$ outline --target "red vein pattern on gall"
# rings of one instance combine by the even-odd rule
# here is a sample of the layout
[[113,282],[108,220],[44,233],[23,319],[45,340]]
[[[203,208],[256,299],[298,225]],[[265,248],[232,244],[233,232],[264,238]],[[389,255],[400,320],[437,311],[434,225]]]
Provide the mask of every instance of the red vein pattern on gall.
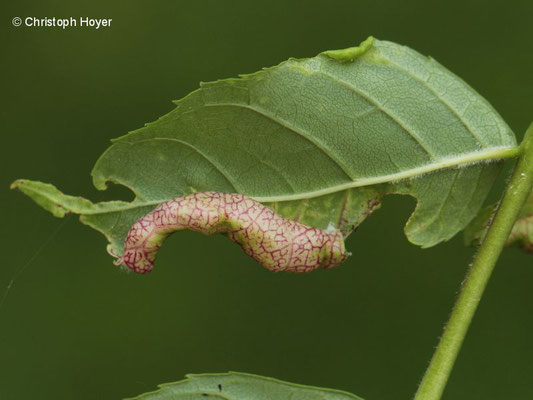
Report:
[[244,195],[212,192],[202,192],[183,196],[163,203],[133,224],[126,238],[123,254],[114,264],[119,265],[123,264],[138,273],[147,273],[152,270],[157,252],[165,239],[173,232],[186,229],[207,234],[226,233],[230,239],[240,245],[247,254],[271,271],[309,272],[319,267],[330,268],[342,263],[347,257],[341,232],[337,231],[328,232],[287,219],[277,214],[270,208]]

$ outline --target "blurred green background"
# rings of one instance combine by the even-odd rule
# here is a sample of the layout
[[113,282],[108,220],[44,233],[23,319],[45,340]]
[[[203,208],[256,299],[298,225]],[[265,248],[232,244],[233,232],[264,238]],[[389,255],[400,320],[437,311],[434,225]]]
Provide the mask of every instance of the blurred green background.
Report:
[[[103,236],[71,218],[57,220],[19,193],[8,191],[9,182],[22,177],[55,183],[63,191],[97,200],[132,197],[126,189],[114,187],[106,192],[96,192],[88,174],[109,141],[173,109],[171,100],[182,97],[205,81],[251,72],[292,57],[312,56],[323,50],[355,45],[370,34],[410,46],[437,59],[487,97],[520,137],[533,117],[531,95],[533,84],[533,3],[529,1],[291,1],[107,1],[24,0],[2,3],[1,38],[2,43],[1,150],[1,252],[4,257],[0,270],[0,346],[0,399],[118,399],[154,389],[156,384],[180,379],[188,372],[246,371],[295,382],[349,390],[369,400],[409,399],[415,391],[443,327],[474,251],[463,246],[461,236],[427,251],[408,244],[401,230],[415,203],[409,198],[393,197],[346,242],[354,256],[340,268],[303,275],[270,274],[223,237],[206,237],[188,232],[174,235],[162,250],[155,271],[146,277],[129,274],[113,266]],[[445,394],[445,399],[533,399],[533,340],[533,258],[513,249],[504,253],[482,301]],[[10,22],[14,16],[113,18],[110,29],[15,28]]]

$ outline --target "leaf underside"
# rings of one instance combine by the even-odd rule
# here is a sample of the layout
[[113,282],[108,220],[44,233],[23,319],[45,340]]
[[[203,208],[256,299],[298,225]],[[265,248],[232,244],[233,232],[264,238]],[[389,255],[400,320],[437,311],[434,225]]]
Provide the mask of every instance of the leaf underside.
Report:
[[274,379],[248,374],[231,372],[220,374],[193,374],[187,375],[187,379],[177,382],[160,385],[159,390],[141,395],[130,400],[202,400],[208,398],[230,400],[263,400],[280,399],[303,400],[362,400],[361,398],[346,392],[341,391],[294,384],[280,381]]
[[[519,248],[533,255],[533,193],[532,191],[513,228],[506,242],[506,246]],[[481,244],[489,228],[496,211],[498,205],[492,205],[484,208],[466,228],[464,234],[465,243],[468,245],[473,245],[477,246]]]
[[135,201],[93,203],[81,198],[64,195],[51,185],[25,180],[16,181],[12,186],[21,190],[59,218],[68,212],[80,214],[81,221],[102,232],[109,240],[111,253],[121,255],[125,235],[133,223],[161,202],[196,191],[238,192],[253,197],[275,209],[281,215],[318,228],[337,227],[347,236],[370,214],[379,207],[381,198],[389,193],[411,195],[417,199],[417,206],[405,229],[408,239],[417,245],[428,247],[449,239],[466,226],[478,212],[500,168],[500,163],[494,161],[516,155],[516,140],[509,127],[485,100],[464,82],[435,61],[403,46],[369,38],[361,47],[339,52],[326,52],[309,59],[291,59],[271,68],[237,78],[201,84],[200,88],[176,103],[176,108],[156,121],[115,140],[96,163],[91,175],[96,188],[104,190],[109,182],[125,185],[135,193]]

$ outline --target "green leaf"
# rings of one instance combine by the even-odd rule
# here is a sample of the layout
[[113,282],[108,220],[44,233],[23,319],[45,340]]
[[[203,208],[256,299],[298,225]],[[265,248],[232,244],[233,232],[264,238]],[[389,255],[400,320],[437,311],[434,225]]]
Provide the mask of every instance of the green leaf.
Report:
[[106,234],[111,254],[120,255],[126,233],[133,222],[160,203],[181,195],[197,191],[240,192],[269,205],[282,215],[318,228],[337,227],[347,236],[370,214],[379,207],[382,196],[389,193],[411,195],[417,199],[417,206],[406,226],[406,235],[411,242],[427,247],[449,239],[465,227],[478,212],[498,172],[500,159],[517,156],[516,140],[509,127],[485,100],[464,82],[435,61],[403,46],[369,38],[359,47],[336,51],[328,51],[309,59],[291,59],[271,68],[237,78],[201,84],[200,88],[176,103],[176,108],[156,121],[115,140],[97,162],[92,172],[94,185],[102,191],[109,181],[128,186],[136,195],[134,202],[109,202],[94,204],[84,199],[64,195],[52,186],[23,179],[12,184],[57,216],[70,212],[81,214],[81,221]]
[[310,400],[362,400],[361,398],[346,392],[341,391],[294,384],[280,381],[275,379],[248,374],[232,372],[221,374],[194,374],[187,375],[187,379],[177,382],[160,385],[160,390],[144,394],[129,400],[174,400],[183,399],[192,400],[196,399],[201,400],[208,398],[230,400],[269,400],[273,399]]
[[[533,254],[533,192],[532,192],[520,214],[506,242],[506,246],[520,248],[529,253]],[[497,204],[484,208],[468,226],[465,230],[464,235],[466,245],[480,245],[491,223],[497,208]]]

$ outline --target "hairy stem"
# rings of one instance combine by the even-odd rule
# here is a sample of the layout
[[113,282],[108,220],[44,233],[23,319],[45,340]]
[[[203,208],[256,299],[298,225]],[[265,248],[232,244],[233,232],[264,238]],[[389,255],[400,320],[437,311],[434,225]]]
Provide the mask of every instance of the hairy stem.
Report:
[[440,399],[471,322],[491,274],[513,226],[533,187],[533,124],[530,124],[520,148],[520,157],[514,170],[512,178],[507,188],[491,225],[468,273],[450,318],[427,370],[415,396],[415,400],[436,400]]

